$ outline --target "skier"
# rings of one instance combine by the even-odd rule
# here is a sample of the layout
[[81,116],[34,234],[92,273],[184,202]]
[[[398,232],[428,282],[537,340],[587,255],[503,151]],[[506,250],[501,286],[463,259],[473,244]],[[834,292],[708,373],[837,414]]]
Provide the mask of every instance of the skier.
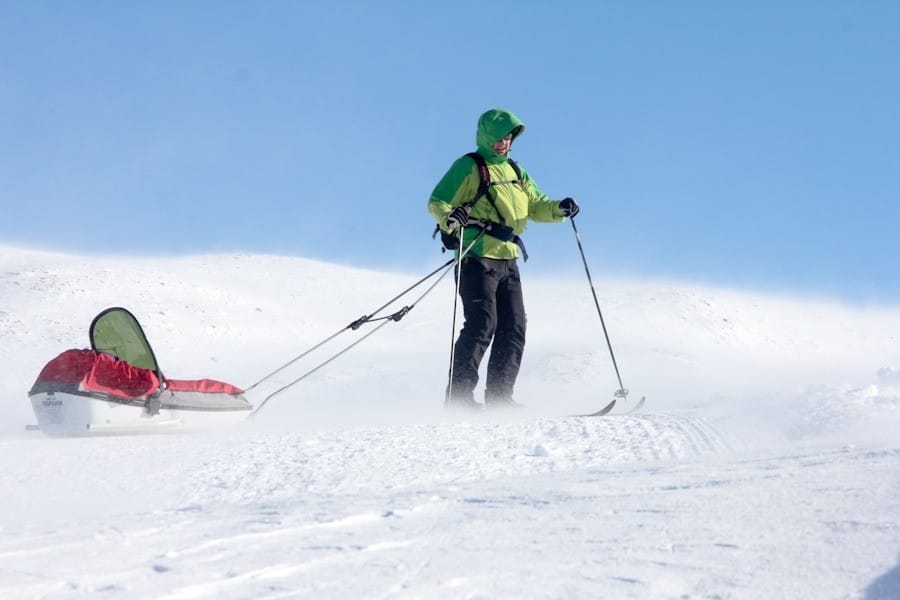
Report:
[[476,139],[477,150],[456,160],[434,189],[427,206],[443,233],[442,238],[463,232],[463,239],[456,242],[464,248],[472,247],[459,265],[457,275],[465,322],[455,345],[452,375],[448,390],[448,406],[477,409],[482,407],[474,398],[479,366],[488,346],[492,345],[487,371],[484,399],[486,407],[504,407],[517,406],[513,399],[513,390],[519,371],[525,343],[526,319],[517,259],[521,253],[527,261],[520,235],[524,232],[528,219],[538,222],[560,222],[579,213],[579,205],[571,198],[556,201],[548,199],[525,170],[508,157],[511,146],[524,130],[524,124],[509,110],[493,109],[484,113],[478,120]]

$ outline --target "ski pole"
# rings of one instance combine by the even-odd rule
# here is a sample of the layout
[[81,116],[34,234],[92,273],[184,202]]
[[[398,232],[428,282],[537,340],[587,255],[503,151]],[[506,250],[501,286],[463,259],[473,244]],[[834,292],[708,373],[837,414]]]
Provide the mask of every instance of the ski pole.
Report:
[[461,274],[461,267],[463,259],[486,233],[486,229],[481,229],[474,239],[466,246],[463,245],[464,226],[460,231],[460,237],[461,243],[458,256],[456,262],[456,281],[451,333],[450,362],[449,377],[447,389],[445,397],[445,406],[449,405],[452,394],[452,387],[454,370],[455,354],[455,344],[454,342],[457,316]]
[[618,398],[627,398],[628,392],[624,387],[617,363],[610,340],[604,318],[601,311],[596,291],[594,286],[585,255],[579,233],[575,224],[574,218],[570,218],[571,223],[590,287],[606,341],[619,385],[619,390],[614,394]]
[[[461,267],[463,255],[463,249],[461,243],[456,263],[456,281],[452,317],[450,344],[450,363],[448,383],[445,399],[445,407],[449,406],[452,396],[452,390],[454,374],[455,352],[455,335],[461,276]],[[459,239],[463,241],[464,237],[465,227],[461,227]]]

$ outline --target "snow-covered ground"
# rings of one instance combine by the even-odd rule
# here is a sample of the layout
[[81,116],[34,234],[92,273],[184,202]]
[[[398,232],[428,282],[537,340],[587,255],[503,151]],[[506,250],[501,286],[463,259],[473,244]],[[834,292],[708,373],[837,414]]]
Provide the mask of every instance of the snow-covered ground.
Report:
[[[393,297],[420,275],[372,272],[288,257],[231,254],[172,258],[59,255],[0,246],[0,597],[245,598],[323,597],[508,598],[900,598],[900,308],[858,308],[818,299],[793,299],[672,282],[597,279],[596,283],[625,384],[649,400],[643,412],[590,420],[560,416],[600,408],[618,388],[586,281],[524,275],[530,339],[516,397],[529,408],[513,414],[446,415],[441,406],[450,340],[451,283],[446,279],[399,323],[390,323],[346,355],[270,402],[255,420],[233,429],[192,434],[54,440],[23,429],[34,421],[26,393],[43,364],[64,349],[88,345],[87,328],[93,316],[107,306],[126,306],[140,319],[166,374],[176,378],[215,377],[244,387]],[[366,332],[340,334],[333,344],[250,393],[254,403]]]

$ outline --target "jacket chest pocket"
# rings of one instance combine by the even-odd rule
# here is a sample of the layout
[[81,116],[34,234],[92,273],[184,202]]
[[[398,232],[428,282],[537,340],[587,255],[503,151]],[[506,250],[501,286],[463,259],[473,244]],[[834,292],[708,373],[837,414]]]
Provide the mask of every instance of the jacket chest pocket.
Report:
[[497,199],[497,206],[507,221],[506,225],[513,226],[518,222],[526,220],[528,215],[528,198],[519,184],[509,183],[504,183],[494,187],[494,191]]

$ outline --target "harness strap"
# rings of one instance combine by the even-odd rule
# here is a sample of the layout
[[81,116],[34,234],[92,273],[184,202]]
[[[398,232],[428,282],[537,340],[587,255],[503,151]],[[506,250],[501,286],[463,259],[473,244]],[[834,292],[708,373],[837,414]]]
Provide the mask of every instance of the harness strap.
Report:
[[[474,197],[460,206],[471,207],[482,197],[486,197],[497,215],[500,222],[475,220],[470,220],[468,225],[493,237],[505,242],[512,241],[519,247],[524,261],[528,261],[528,255],[523,241],[519,236],[512,233],[512,229],[506,225],[505,219],[497,207],[496,202],[491,192],[491,188],[497,185],[506,184],[518,185],[524,189],[524,182],[521,170],[517,163],[509,157],[507,160],[518,178],[511,180],[492,181],[487,164],[483,157],[477,152],[471,152],[464,155],[474,162],[479,172],[479,187]],[[431,236],[434,240],[440,233],[444,250],[448,249],[453,250],[459,247],[459,242],[455,234],[447,234],[437,225]]]
[[489,171],[486,163],[483,157],[476,152],[471,152],[464,155],[471,159],[476,165],[479,170],[479,186],[475,196],[468,202],[464,205],[470,206],[483,196],[487,196],[491,185],[491,180]]
[[506,180],[492,181],[490,175],[485,159],[478,152],[471,152],[465,155],[474,161],[478,168],[480,175],[480,179],[478,191],[473,199],[466,203],[466,207],[473,205],[484,195],[491,204],[499,219],[501,224],[505,225],[505,219],[497,207],[496,202],[493,196],[490,192],[492,187],[503,184],[516,184],[523,188],[524,185],[521,170],[517,163],[509,157],[507,161],[513,169],[517,178],[513,180]]
[[512,228],[500,223],[475,219],[470,219],[467,228],[472,228],[479,231],[483,231],[484,233],[501,241],[515,243],[519,248],[522,254],[523,261],[527,262],[528,258],[528,254],[524,242],[521,237],[513,233]]
[[[504,184],[516,184],[523,188],[524,184],[521,170],[517,163],[512,159],[508,157],[507,161],[513,169],[516,175],[516,179],[492,181],[486,162],[482,156],[476,152],[471,152],[464,155],[473,160],[477,167],[480,175],[479,186],[475,196],[468,202],[464,205],[470,206],[483,196],[487,196],[493,206],[494,202],[489,192],[491,187]],[[502,219],[502,215],[498,212],[498,216]]]

